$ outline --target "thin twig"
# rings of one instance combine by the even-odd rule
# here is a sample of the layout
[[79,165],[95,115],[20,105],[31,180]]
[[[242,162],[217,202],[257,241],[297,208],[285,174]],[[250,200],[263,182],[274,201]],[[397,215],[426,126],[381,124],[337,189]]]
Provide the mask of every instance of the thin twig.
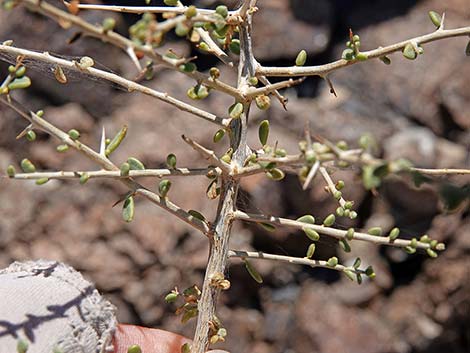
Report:
[[439,169],[432,169],[418,168],[412,167],[411,166],[410,171],[417,172],[428,175],[465,175],[470,174],[470,169],[451,169],[447,168]]
[[91,67],[84,69],[80,68],[75,61],[71,61],[53,56],[46,52],[42,53],[3,45],[0,45],[0,51],[12,55],[23,55],[27,58],[59,66],[78,73],[85,74],[117,84],[122,87],[126,88],[129,92],[136,91],[153,97],[170,104],[181,110],[189,113],[221,126],[226,126],[229,119],[223,119],[201,109],[195,107],[190,104],[181,101],[168,95],[132,81],[126,79],[116,74]]
[[291,79],[284,81],[279,82],[272,84],[267,85],[263,87],[257,88],[251,88],[246,91],[245,94],[246,97],[249,98],[255,97],[262,94],[269,94],[279,89],[287,88],[301,83],[306,79],[304,78],[300,78],[298,79]]
[[67,23],[78,27],[87,35],[112,44],[127,52],[128,48],[132,48],[136,51],[143,53],[157,64],[163,65],[168,68],[184,74],[209,87],[220,91],[230,95],[237,99],[244,100],[237,89],[225,83],[221,79],[214,80],[208,75],[198,71],[188,72],[179,70],[179,65],[176,61],[158,53],[150,45],[141,45],[113,31],[104,31],[102,27],[93,25],[79,17],[61,10],[51,5],[44,1],[30,0],[17,0],[23,3],[31,10],[42,14],[52,19],[60,24]]
[[[0,102],[11,108],[39,129],[57,138],[62,142],[75,149],[105,169],[111,171],[119,171],[119,168],[113,164],[110,160],[104,157],[86,145],[77,140],[74,140],[66,133],[32,112],[26,113],[17,103],[9,102],[5,98],[0,98]],[[209,234],[209,227],[207,223],[194,217],[170,201],[166,198],[161,198],[156,194],[146,189],[132,179],[127,178],[125,179],[118,179],[123,183],[132,191],[143,196],[153,203],[164,209],[198,230],[205,234]]]
[[[326,169],[327,168],[321,167],[320,168],[320,172],[322,176],[326,182],[331,194],[334,195],[337,190],[335,185],[329,174]],[[339,200],[338,201],[340,205],[340,206],[344,208],[346,204],[346,202],[342,196],[341,196]]]
[[[346,239],[347,231],[324,226],[306,223],[284,218],[247,213],[237,210],[234,214],[235,218],[240,220],[258,223],[267,223],[278,226],[285,226],[300,229],[309,228],[314,230],[321,234],[327,235],[337,239]],[[411,245],[411,240],[399,239],[392,241],[387,237],[370,235],[370,234],[359,232],[355,232],[354,235],[353,240],[359,240],[381,245],[386,245],[403,248]],[[424,249],[430,248],[429,243],[417,242],[417,248]]]
[[[174,7],[168,6],[120,6],[110,5],[88,4],[79,4],[77,8],[84,10],[101,10],[115,12],[141,14],[148,12],[151,13],[164,13],[185,14],[188,8],[187,6],[178,6]],[[215,10],[199,8],[198,7],[197,12],[202,14],[209,15],[214,14]],[[229,11],[229,15],[233,15],[237,14],[237,11]],[[64,3],[68,3],[65,0]]]
[[198,33],[203,41],[208,45],[211,52],[213,54],[220,60],[225,64],[230,67],[234,67],[234,63],[233,62],[230,58],[217,44],[212,38],[208,32],[202,28],[196,28],[197,33]]
[[311,167],[303,185],[302,184],[302,189],[305,190],[308,188],[311,182],[314,178],[320,166],[320,161],[316,160],[312,167]]
[[326,268],[342,272],[345,270],[348,270],[356,274],[365,274],[365,270],[356,269],[352,267],[347,267],[338,263],[335,267],[328,265],[328,261],[320,260],[316,260],[305,258],[294,257],[274,254],[271,254],[258,251],[252,251],[230,250],[229,253],[229,257],[234,258],[242,258],[240,259],[249,258],[263,260],[267,260],[290,263],[291,264],[304,265],[312,267],[317,267]]
[[[257,68],[257,75],[274,76],[287,76],[291,77],[296,76],[325,76],[330,72],[358,63],[363,61],[353,60],[349,61],[344,59],[341,59],[328,64],[313,66],[270,67],[266,67],[259,64]],[[432,33],[405,40],[398,43],[368,51],[360,52],[367,56],[367,60],[375,58],[379,58],[398,51],[401,51],[408,43],[413,42],[419,44],[423,44],[447,38],[470,35],[470,26],[447,30],[439,30]]]
[[148,177],[157,177],[159,178],[164,177],[187,176],[206,176],[208,172],[216,171],[216,168],[202,168],[198,169],[184,168],[176,168],[174,169],[156,169],[134,170],[130,170],[128,175],[121,175],[121,172],[116,170],[81,171],[55,171],[45,172],[23,173],[17,173],[11,178],[21,180],[35,180],[44,178],[53,179],[79,179],[82,174],[86,173],[91,180],[95,178],[100,179],[106,178],[109,179],[123,179],[131,177],[133,178]]
[[231,166],[227,163],[218,158],[214,152],[214,151],[208,149],[184,135],[182,135],[182,139],[203,157],[213,164],[220,168],[224,173],[230,174],[231,170]]

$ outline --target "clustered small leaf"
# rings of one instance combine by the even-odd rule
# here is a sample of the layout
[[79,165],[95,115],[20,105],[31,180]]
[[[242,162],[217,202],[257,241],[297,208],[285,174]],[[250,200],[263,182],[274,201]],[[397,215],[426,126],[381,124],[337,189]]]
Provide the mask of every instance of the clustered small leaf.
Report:
[[335,222],[336,219],[334,214],[331,214],[329,215],[324,219],[323,224],[324,226],[328,227],[332,226]]
[[306,257],[309,259],[311,259],[315,251],[316,247],[315,243],[311,243],[308,248],[307,251]]
[[305,50],[301,50],[298,54],[295,61],[296,66],[302,66],[306,63],[307,57],[307,52]]
[[164,198],[166,197],[170,189],[172,184],[170,180],[164,179],[161,181],[160,181],[158,189],[160,196]]
[[170,154],[168,154],[166,158],[166,163],[168,167],[168,168],[173,169],[177,168],[176,167],[177,161],[176,155],[172,153]]
[[438,29],[441,26],[442,18],[440,14],[434,11],[429,11],[428,14],[431,21]]
[[125,199],[123,206],[122,213],[123,220],[126,222],[130,222],[133,220],[135,212],[135,208],[134,199],[131,195]]
[[269,128],[270,128],[268,120],[264,120],[260,123],[258,131],[259,140],[262,146],[264,146],[268,143],[267,142],[269,135]]
[[320,236],[318,232],[311,228],[307,227],[303,227],[302,229],[309,239],[313,241],[318,241],[320,238]]
[[108,157],[117,149],[124,139],[127,133],[128,128],[127,125],[124,125],[113,138],[106,147],[105,152],[106,157]]
[[127,353],[142,353],[142,350],[140,346],[136,344],[134,345],[132,345],[128,347]]
[[259,273],[251,263],[246,259],[244,259],[245,266],[247,270],[250,275],[256,282],[260,284],[263,283],[263,280],[260,274]]
[[216,143],[223,139],[223,138],[225,135],[225,129],[220,129],[218,130],[217,130],[213,137],[213,142]]

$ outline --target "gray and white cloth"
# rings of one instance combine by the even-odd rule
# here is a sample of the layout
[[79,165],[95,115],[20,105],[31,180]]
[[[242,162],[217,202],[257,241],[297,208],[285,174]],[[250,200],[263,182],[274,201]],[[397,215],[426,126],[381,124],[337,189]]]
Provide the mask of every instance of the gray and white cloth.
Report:
[[26,353],[101,353],[113,351],[112,339],[117,325],[114,306],[99,294],[94,285],[84,279],[82,275],[71,267],[60,262],[40,260],[25,262],[15,262],[7,268],[0,271],[0,353],[16,353],[18,340],[25,340],[29,347]]

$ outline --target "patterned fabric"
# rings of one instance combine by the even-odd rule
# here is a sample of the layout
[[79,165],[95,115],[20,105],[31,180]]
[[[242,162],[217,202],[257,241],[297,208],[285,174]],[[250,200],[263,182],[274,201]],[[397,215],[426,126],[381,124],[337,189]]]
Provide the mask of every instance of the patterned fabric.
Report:
[[115,307],[101,296],[93,285],[84,279],[81,274],[69,266],[58,262],[41,260],[26,262],[15,262],[7,268],[0,271],[0,352],[17,353],[17,343],[21,338],[29,343],[28,353],[100,353],[113,351],[112,340],[116,327]]

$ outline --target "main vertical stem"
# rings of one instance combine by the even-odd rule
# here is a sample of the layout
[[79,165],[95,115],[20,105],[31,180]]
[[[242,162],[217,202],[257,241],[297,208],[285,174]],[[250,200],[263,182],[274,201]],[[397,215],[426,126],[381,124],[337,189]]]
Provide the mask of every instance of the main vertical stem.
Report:
[[[213,224],[210,240],[210,251],[201,296],[198,305],[199,312],[196,330],[191,351],[193,353],[205,353],[209,346],[209,341],[211,322],[215,322],[217,300],[220,290],[210,285],[211,279],[216,273],[225,273],[228,261],[229,241],[234,212],[236,208],[236,204],[239,181],[227,175],[222,175],[221,191],[216,218]],[[238,70],[238,88],[242,93],[247,86],[247,79],[255,74],[255,63],[252,52],[251,37],[251,14],[247,14],[244,21],[240,26],[240,60]],[[233,150],[232,161],[233,166],[242,167],[250,152],[247,143],[247,131],[250,102],[244,102],[244,112],[240,118],[232,121],[230,135],[230,145]]]

